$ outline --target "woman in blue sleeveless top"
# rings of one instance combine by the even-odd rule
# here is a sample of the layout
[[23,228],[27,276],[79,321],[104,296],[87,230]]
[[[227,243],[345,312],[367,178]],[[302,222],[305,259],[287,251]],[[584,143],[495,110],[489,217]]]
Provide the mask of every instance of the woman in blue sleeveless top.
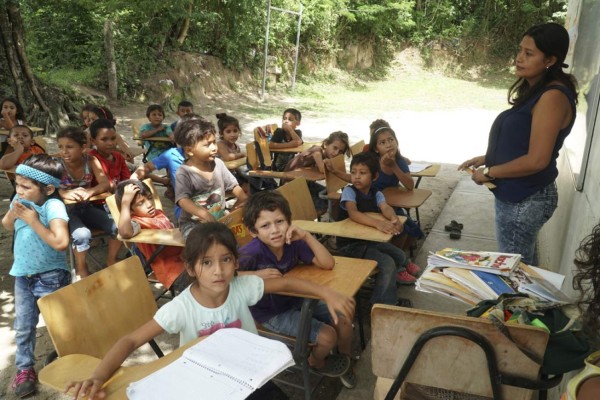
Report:
[[555,180],[558,174],[556,163],[559,151],[575,120],[577,97],[576,79],[562,70],[568,67],[564,62],[569,46],[569,37],[565,28],[555,23],[547,23],[532,27],[523,35],[515,61],[517,81],[510,87],[508,100],[512,107],[499,115],[492,125],[486,154],[466,161],[460,165],[459,169],[474,167],[473,180],[478,184],[491,181],[495,184],[496,232],[500,252],[520,253],[525,263],[537,265],[536,241],[539,230],[552,215],[557,206],[558,197]]

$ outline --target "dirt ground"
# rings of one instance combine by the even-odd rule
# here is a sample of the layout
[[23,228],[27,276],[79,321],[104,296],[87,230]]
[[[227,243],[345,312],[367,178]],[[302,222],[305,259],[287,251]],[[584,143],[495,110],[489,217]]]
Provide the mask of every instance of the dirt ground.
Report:
[[[1,228],[0,233],[0,306],[1,310],[0,327],[0,399],[15,399],[10,385],[15,373],[14,362],[14,333],[12,329],[14,314],[13,299],[13,291],[14,280],[8,274],[12,261],[12,253],[11,249],[12,233]],[[458,154],[445,151],[438,153],[429,152],[427,157],[417,151],[412,152],[417,155],[411,158],[416,161],[443,162],[443,168],[436,178],[424,178],[419,187],[432,190],[433,194],[420,210],[422,225],[426,234],[430,230],[448,198],[451,194],[460,176],[456,169],[456,164],[460,160],[479,153],[470,154],[470,149]],[[374,118],[361,117],[354,114],[344,120],[342,126],[338,123],[328,123],[325,115],[311,115],[314,124],[303,124],[306,141],[320,141],[327,135],[323,133],[341,129],[349,133],[352,143],[362,139],[367,139],[365,133],[366,128]],[[128,124],[131,119],[143,117],[145,113],[145,105],[132,105],[125,107],[112,107],[119,122],[118,131],[131,142],[131,131]],[[36,370],[41,370],[45,357],[54,349],[43,322],[38,325],[38,336],[36,352],[37,361]],[[444,120],[445,116],[432,112],[425,116],[417,116],[413,119],[401,118],[399,110],[397,113],[387,113],[384,117],[392,122],[392,126],[405,125],[407,130],[413,129],[409,124],[422,124],[422,121]],[[232,99],[226,97],[216,98],[195,111],[201,114],[209,116],[220,110],[233,108]],[[315,393],[317,399],[334,399],[341,387],[339,380],[325,379]],[[13,188],[7,180],[3,179],[0,182],[0,216],[7,211]],[[61,399],[66,397],[40,385],[38,394],[31,398],[40,399]],[[177,343],[179,338],[164,334],[158,341],[163,350],[170,351]],[[421,147],[431,146],[431,138],[423,134],[408,145],[407,149],[417,149]],[[132,359],[130,363],[145,362],[152,359],[151,351],[143,347]],[[240,120],[244,132],[251,132],[247,128],[266,122],[253,120],[249,116]],[[285,389],[291,398],[302,398],[302,393],[298,390]],[[269,99],[281,103],[281,109],[288,107],[288,99]],[[486,128],[490,126],[485,112],[480,122]],[[105,247],[100,247],[96,252],[103,258]],[[255,99],[243,99],[247,103],[259,104]],[[358,342],[355,347],[356,355],[360,354]],[[280,116],[274,115],[272,121],[278,121]],[[469,115],[473,116],[473,110],[468,110]],[[244,143],[249,135],[241,138]],[[460,113],[452,117],[460,119]],[[412,153],[402,150],[410,157]],[[477,143],[479,150],[485,149]],[[357,131],[356,126],[362,127]]]

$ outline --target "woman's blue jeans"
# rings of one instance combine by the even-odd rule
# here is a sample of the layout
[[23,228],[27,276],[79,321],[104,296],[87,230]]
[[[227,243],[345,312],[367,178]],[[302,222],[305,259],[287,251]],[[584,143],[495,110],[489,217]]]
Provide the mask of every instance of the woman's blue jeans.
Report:
[[551,218],[558,204],[558,194],[555,182],[549,185],[518,203],[505,202],[496,198],[495,202],[496,216],[496,235],[500,252],[521,254],[523,263],[533,265],[538,265],[537,248],[537,236],[543,225]]
[[39,318],[39,309],[37,305],[37,300],[42,297],[55,291],[71,283],[71,276],[70,271],[63,269],[56,269],[47,272],[26,276],[21,276],[15,277],[15,318],[14,322],[15,340],[17,348],[15,359],[17,370],[32,368],[35,363],[34,353],[36,340],[36,328]]

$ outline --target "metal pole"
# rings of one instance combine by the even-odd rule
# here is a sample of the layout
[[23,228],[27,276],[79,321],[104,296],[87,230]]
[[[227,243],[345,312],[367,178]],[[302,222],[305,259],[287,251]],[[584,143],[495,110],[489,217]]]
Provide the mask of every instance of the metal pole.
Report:
[[297,31],[296,44],[296,48],[294,66],[291,88],[293,92],[295,88],[296,75],[299,52],[299,43],[300,39],[301,23],[303,10],[303,6],[301,2],[300,4],[300,10],[298,20]]
[[265,91],[266,87],[266,79],[268,60],[268,42],[269,38],[270,20],[271,4],[271,0],[268,0],[267,9],[267,22],[265,39],[264,58],[263,78],[262,83],[262,87],[261,100],[264,100]]

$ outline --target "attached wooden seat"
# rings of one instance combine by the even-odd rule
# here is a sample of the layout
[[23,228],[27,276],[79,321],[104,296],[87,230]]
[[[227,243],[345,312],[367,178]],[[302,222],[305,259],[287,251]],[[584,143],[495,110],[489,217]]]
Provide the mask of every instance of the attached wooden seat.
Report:
[[[57,354],[61,357],[71,354],[86,354],[102,359],[116,341],[126,334],[130,333],[151,319],[157,310],[157,305],[153,297],[152,292],[146,281],[146,276],[138,257],[133,256],[110,266],[77,282],[65,287],[38,300],[38,304]],[[161,358],[162,353],[154,342],[153,348]]]

